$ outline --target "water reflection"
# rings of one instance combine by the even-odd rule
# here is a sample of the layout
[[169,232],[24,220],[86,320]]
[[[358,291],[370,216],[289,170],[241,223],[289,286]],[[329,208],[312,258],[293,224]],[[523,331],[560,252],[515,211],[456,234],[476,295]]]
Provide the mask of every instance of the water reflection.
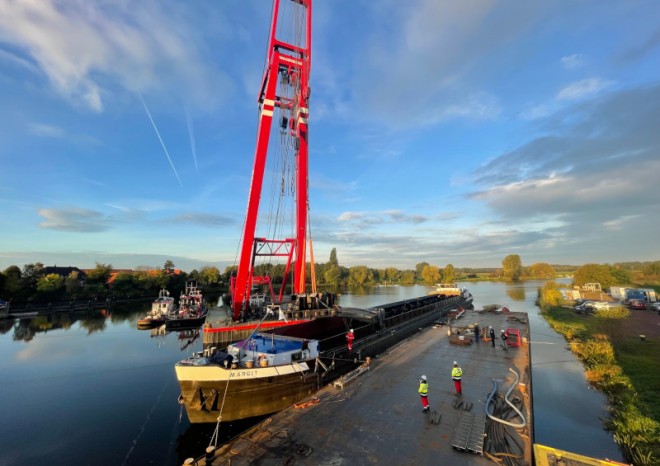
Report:
[[195,343],[200,338],[201,330],[200,328],[195,329],[173,330],[169,330],[165,324],[158,327],[150,329],[149,333],[151,338],[162,339],[166,338],[168,334],[175,333],[180,343],[180,350],[183,351]]
[[513,288],[507,288],[506,291],[507,296],[513,299],[511,300],[524,302],[526,299],[526,295],[525,288],[519,287],[515,287]]

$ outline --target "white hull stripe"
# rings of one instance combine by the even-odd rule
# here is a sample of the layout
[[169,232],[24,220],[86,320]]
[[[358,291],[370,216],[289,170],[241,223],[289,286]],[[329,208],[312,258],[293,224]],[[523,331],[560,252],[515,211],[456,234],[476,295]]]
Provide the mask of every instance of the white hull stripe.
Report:
[[303,362],[282,366],[246,368],[228,370],[217,366],[174,366],[178,381],[209,382],[214,382],[232,380],[254,379],[271,377],[305,372],[309,370],[309,366]]

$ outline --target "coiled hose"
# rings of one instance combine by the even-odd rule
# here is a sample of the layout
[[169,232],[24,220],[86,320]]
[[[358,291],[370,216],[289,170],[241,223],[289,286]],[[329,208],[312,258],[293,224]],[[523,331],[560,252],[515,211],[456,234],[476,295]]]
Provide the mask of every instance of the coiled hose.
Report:
[[[486,413],[489,419],[486,426],[486,439],[484,445],[484,455],[496,463],[508,466],[517,466],[525,463],[524,458],[524,449],[517,429],[526,427],[527,423],[522,413],[515,404],[522,406],[522,400],[516,397],[510,402],[509,397],[519,381],[518,373],[513,370],[508,369],[516,375],[516,379],[503,397],[497,394],[497,382],[493,379],[493,387],[486,404]],[[522,422],[512,422],[517,418],[521,418]]]

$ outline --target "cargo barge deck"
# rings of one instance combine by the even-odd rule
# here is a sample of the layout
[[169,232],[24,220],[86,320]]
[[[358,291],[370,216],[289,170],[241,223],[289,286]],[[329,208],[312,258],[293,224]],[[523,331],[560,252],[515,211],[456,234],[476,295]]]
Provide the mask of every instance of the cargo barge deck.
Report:
[[[196,464],[298,464],[307,465],[330,464],[458,464],[481,465],[492,464],[492,459],[517,457],[515,464],[532,464],[533,434],[529,330],[526,313],[499,313],[469,310],[449,325],[421,329],[414,335],[318,392],[313,396],[269,418],[217,449],[210,447],[206,456],[196,460]],[[430,412],[424,414],[417,390],[421,374],[428,377]],[[494,348],[490,340],[476,342],[472,330],[475,322],[483,329],[493,326],[497,339]],[[455,360],[463,370],[462,397],[455,394],[450,373]],[[501,329],[510,329],[512,335],[518,335],[505,350],[499,337]],[[508,399],[520,410],[521,417],[503,401],[511,387]]]

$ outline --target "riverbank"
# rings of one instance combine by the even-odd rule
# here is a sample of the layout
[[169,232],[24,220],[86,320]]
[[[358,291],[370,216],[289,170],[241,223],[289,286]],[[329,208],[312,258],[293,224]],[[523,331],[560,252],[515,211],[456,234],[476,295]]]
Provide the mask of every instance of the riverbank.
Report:
[[660,352],[660,327],[657,314],[646,311],[633,311],[631,315],[623,319],[580,315],[571,309],[550,307],[543,311],[543,316],[553,328],[567,339],[571,349],[585,365],[585,376],[590,383],[608,396],[611,416],[605,427],[614,433],[614,439],[621,447],[629,461],[638,466],[655,465],[660,457],[660,401],[657,396],[660,386],[660,373],[657,356]]

